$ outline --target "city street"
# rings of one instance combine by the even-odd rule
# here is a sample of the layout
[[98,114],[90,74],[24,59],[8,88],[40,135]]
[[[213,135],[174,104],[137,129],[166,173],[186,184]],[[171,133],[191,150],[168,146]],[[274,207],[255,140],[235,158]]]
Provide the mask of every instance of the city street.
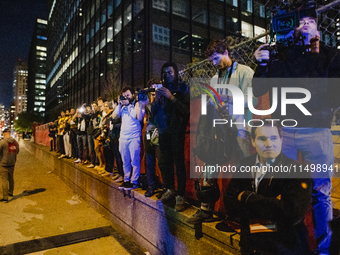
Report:
[[[14,174],[15,183],[14,196],[10,199],[8,203],[0,202],[0,213],[1,217],[0,226],[0,254],[104,254],[141,254],[135,244],[123,233],[119,233],[111,228],[109,221],[103,217],[90,207],[45,166],[29,153],[22,141]],[[134,247],[132,251],[125,247]]]

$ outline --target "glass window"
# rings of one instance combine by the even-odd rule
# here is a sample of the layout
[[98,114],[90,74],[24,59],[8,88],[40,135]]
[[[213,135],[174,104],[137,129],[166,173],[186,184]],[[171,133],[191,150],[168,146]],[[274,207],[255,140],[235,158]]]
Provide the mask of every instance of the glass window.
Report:
[[43,74],[36,73],[36,77],[39,78],[46,78],[46,76],[47,75]]
[[113,11],[113,0],[108,4],[108,17],[110,17],[112,15]]
[[215,13],[211,12],[210,15],[210,22],[211,26],[219,29],[223,29],[223,24],[224,20],[222,15]]
[[47,40],[47,37],[43,36],[37,35],[37,39],[46,40]]
[[189,2],[182,0],[173,0],[173,8],[172,10],[174,15],[183,16],[181,17],[188,18],[189,16]]
[[170,8],[170,5],[169,0],[153,0],[152,2],[153,4],[153,8],[163,11],[169,12]]
[[132,16],[131,11],[131,6],[130,4],[124,12],[124,26],[126,26],[131,20],[131,14]]
[[116,21],[114,24],[114,35],[118,34],[121,30],[122,26],[122,20],[121,15]]
[[206,9],[195,6],[193,6],[193,15],[192,20],[203,24],[207,24],[207,11]]
[[252,0],[243,0],[242,2],[241,0],[242,11],[244,11],[252,13],[253,9],[252,11]]
[[133,14],[134,18],[141,10],[143,10],[144,5],[143,0],[134,0],[134,7]]
[[122,0],[115,0],[115,7],[118,7],[120,5],[121,1]]
[[254,15],[260,17],[265,18],[265,6],[262,4],[255,1],[254,4]]
[[246,22],[242,21],[241,23],[242,29],[242,35],[246,37],[251,38],[253,37],[253,26],[250,24]]
[[153,42],[156,43],[165,45],[169,45],[170,44],[169,31],[170,31],[169,28],[167,28],[153,24]]
[[[254,26],[255,33],[255,37],[265,33],[266,30],[263,28],[256,26]],[[265,36],[260,39],[259,40],[259,41],[264,43],[266,42],[266,38]]]
[[238,7],[238,0],[226,0],[226,3],[233,6]]

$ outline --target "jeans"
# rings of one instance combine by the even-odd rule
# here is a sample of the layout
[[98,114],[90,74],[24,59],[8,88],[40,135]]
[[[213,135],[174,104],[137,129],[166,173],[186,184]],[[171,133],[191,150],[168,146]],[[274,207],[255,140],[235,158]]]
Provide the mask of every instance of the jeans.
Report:
[[87,136],[88,140],[88,143],[89,151],[91,155],[91,162],[93,165],[97,165],[99,164],[96,155],[94,148],[94,140],[93,136],[88,134]]
[[134,138],[127,140],[120,138],[119,139],[119,151],[121,155],[123,163],[124,177],[124,182],[129,182],[130,180],[131,170],[131,166],[133,167],[133,171],[131,179],[131,183],[136,185],[138,184],[138,180],[140,173],[140,149],[141,151],[140,145],[141,139],[140,137],[138,138]]
[[[282,151],[286,156],[295,160],[297,159],[298,150],[301,152],[303,160],[305,164],[327,164],[328,168],[334,164],[334,150],[332,136],[330,129],[324,128],[283,128],[283,140]],[[328,171],[325,173],[312,172],[313,183],[312,200],[313,212],[314,230],[317,243],[318,246],[316,252],[329,254],[328,253],[332,233],[329,227],[328,223],[332,220],[333,216],[332,205],[330,196],[331,190],[331,178],[334,172]]]
[[147,140],[145,134],[144,138],[144,142],[145,162],[145,168],[148,185],[150,188],[154,190],[156,185],[155,180],[155,174],[156,158],[159,154],[159,146],[153,145],[150,141],[152,140]]
[[78,158],[82,159],[87,160],[88,154],[87,136],[86,134],[85,134],[83,135],[77,135],[78,152]]
[[186,171],[184,155],[184,149],[185,133],[179,132],[181,133],[175,134],[165,133],[159,134],[159,147],[160,151],[159,162],[159,167],[161,171],[163,181],[167,189],[175,189],[174,176],[174,163],[176,167],[176,172],[178,187],[177,193],[180,197],[185,195],[186,181]]

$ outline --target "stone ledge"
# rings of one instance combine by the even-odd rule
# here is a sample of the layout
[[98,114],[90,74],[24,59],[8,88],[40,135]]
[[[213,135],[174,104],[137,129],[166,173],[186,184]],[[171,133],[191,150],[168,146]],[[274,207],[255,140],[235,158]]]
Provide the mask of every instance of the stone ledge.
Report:
[[[217,222],[211,223],[203,223],[201,228],[186,223],[187,218],[194,214],[197,208],[190,206],[186,211],[179,213],[174,211],[173,205],[164,205],[154,197],[146,198],[142,189],[137,189],[125,193],[118,189],[119,184],[115,183],[109,178],[102,177],[97,174],[96,170],[80,165],[74,164],[71,160],[65,159],[58,159],[55,152],[50,152],[48,147],[29,142],[25,142],[26,148],[38,159],[46,165],[59,177],[94,208],[100,213],[109,218],[114,228],[121,228],[136,240],[139,244],[143,246],[152,254],[205,254],[209,255],[214,254],[240,254],[239,247],[239,236],[232,232],[222,232],[216,229]],[[202,232],[202,236],[198,241],[195,237],[195,228]]]

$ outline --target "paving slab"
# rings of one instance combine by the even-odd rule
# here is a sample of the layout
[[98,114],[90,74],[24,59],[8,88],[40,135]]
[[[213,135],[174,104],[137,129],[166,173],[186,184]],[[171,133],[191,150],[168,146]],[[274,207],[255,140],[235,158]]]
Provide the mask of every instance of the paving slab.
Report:
[[70,245],[38,252],[28,254],[32,255],[97,255],[110,254],[125,255],[129,255],[130,253],[124,249],[124,248],[116,239],[111,236],[105,237],[89,241],[76,244]]
[[110,222],[99,214],[65,184],[44,165],[25,149],[25,144],[21,141],[17,162],[14,173],[15,186],[14,191],[14,196],[10,199],[8,203],[0,202],[0,246],[48,237],[108,226],[110,226]]

